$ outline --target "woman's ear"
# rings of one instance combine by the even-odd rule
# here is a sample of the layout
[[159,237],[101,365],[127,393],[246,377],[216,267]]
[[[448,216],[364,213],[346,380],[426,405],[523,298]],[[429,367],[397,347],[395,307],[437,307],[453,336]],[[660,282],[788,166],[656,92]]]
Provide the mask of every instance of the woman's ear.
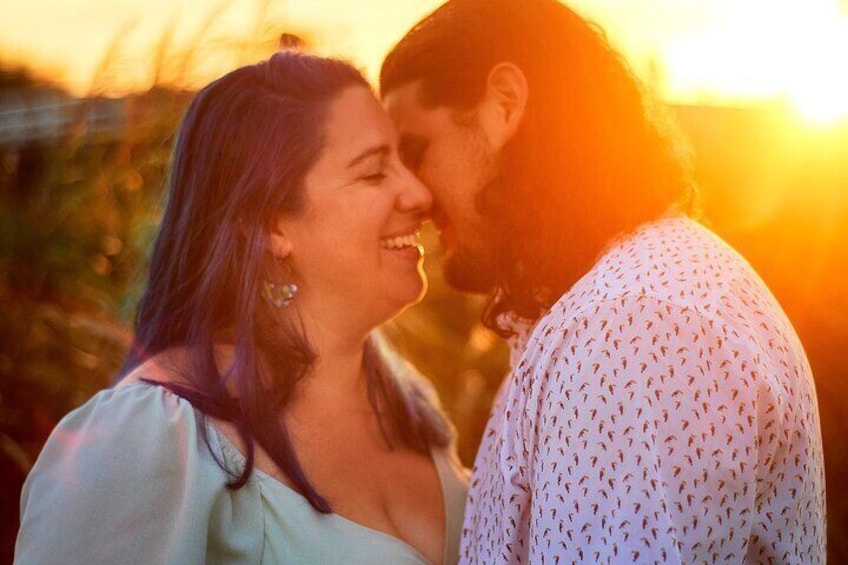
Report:
[[290,238],[286,235],[285,224],[286,223],[282,217],[278,217],[270,222],[268,242],[269,252],[280,261],[289,257],[293,250],[293,244]]
[[488,74],[483,98],[478,108],[478,115],[482,126],[494,150],[498,151],[512,139],[518,130],[523,120],[529,94],[529,90],[526,78],[522,70],[515,64],[508,62],[501,62],[494,66]]

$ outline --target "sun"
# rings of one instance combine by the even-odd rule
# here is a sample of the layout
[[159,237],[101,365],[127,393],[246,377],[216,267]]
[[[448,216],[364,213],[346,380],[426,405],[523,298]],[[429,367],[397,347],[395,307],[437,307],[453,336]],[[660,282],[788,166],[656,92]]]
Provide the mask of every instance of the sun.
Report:
[[815,47],[815,51],[810,51],[805,59],[796,66],[790,78],[791,82],[786,87],[787,97],[800,115],[812,122],[819,123],[848,120],[848,74],[844,70],[844,58],[848,51],[848,23],[836,28],[826,29],[818,38],[808,37],[809,44]]
[[828,85],[804,85],[795,92],[790,93],[789,97],[792,105],[798,113],[808,121],[818,124],[824,124],[839,121],[848,120],[848,89],[844,80],[843,83],[835,86],[842,88],[833,88]]
[[[831,0],[809,0],[804,10],[797,10],[794,3],[779,2],[770,8],[765,0],[752,0],[742,3],[728,4],[723,16],[702,29],[681,35],[669,41],[664,58],[672,96],[708,93],[713,100],[733,103],[784,100],[806,121],[817,124],[848,120],[848,74],[845,70],[845,57],[848,52],[848,16]],[[768,8],[769,15],[766,19],[763,14]]]

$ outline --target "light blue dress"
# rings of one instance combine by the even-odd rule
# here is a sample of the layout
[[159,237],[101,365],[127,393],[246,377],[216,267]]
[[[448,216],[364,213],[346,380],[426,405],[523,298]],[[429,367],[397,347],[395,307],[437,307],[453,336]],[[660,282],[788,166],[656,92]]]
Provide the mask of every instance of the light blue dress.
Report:
[[[401,540],[333,514],[323,515],[315,511],[300,494],[257,469],[245,487],[232,491],[225,486],[230,479],[214,458],[219,457],[229,469],[243,469],[244,457],[212,424],[205,425],[212,451],[204,443],[201,425],[192,404],[158,386],[135,383],[102,391],[63,419],[49,438],[23,488],[21,504],[21,526],[16,545],[15,564],[171,563],[176,564],[226,563],[345,564],[422,564],[428,561],[412,547]],[[434,451],[433,456],[441,482],[446,519],[445,563],[456,563],[465,496],[462,472],[444,451]]]

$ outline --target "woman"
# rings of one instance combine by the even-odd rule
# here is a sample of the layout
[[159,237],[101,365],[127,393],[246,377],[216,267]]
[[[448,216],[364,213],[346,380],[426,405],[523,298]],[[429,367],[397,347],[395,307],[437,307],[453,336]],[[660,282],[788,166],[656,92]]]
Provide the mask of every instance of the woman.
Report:
[[63,420],[50,437],[24,488],[16,559],[22,563],[443,563],[455,561],[465,487],[461,467],[455,463],[450,427],[436,406],[430,389],[402,363],[392,363],[373,330],[422,296],[425,289],[417,232],[431,204],[430,194],[399,162],[396,133],[362,76],[348,64],[286,51],[260,64],[237,69],[203,89],[191,104],[176,142],[169,184],[169,199],[152,259],[148,286],[138,313],[135,341],[118,386],[97,395]]

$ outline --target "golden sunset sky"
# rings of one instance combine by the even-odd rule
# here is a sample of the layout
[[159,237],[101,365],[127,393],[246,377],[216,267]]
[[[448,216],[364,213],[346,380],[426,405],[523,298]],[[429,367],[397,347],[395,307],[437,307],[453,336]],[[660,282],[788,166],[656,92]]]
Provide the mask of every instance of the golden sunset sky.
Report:
[[[437,0],[233,0],[218,2],[212,0],[2,0],[0,11],[0,57],[5,63],[22,61],[57,78],[77,94],[87,94],[104,75],[95,71],[111,47],[108,81],[112,92],[146,88],[152,81],[156,47],[171,30],[171,50],[197,42],[198,35],[213,48],[199,64],[198,82],[205,82],[239,62],[208,54],[225,52],[224,37],[258,37],[264,31],[286,29],[310,37],[318,52],[345,57],[367,69],[373,79],[383,55],[413,23],[441,3]],[[668,101],[684,103],[744,103],[754,100],[783,100],[818,119],[848,116],[848,0],[572,0],[569,5],[602,25],[615,45],[626,55],[636,72],[651,81]],[[211,26],[203,26],[213,12],[218,14]]]

